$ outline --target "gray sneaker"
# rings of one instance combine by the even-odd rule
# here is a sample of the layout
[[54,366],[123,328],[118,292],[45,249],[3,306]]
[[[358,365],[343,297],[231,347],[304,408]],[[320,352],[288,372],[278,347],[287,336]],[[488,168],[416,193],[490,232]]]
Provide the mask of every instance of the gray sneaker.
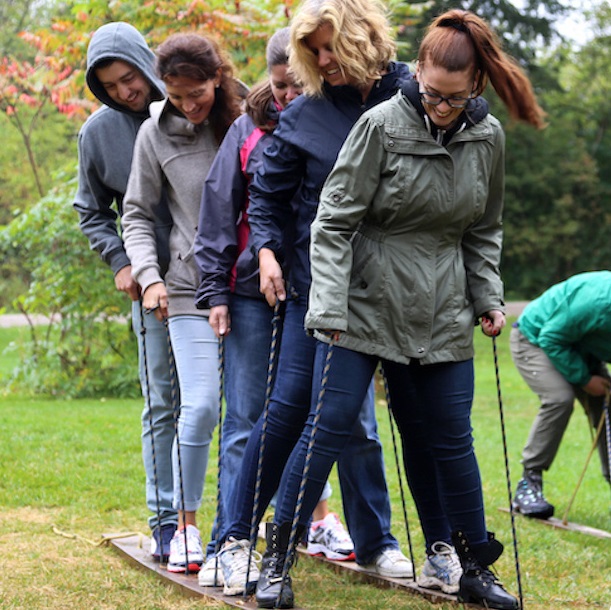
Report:
[[[247,593],[254,592],[259,576],[259,569],[257,564],[261,561],[261,556],[258,552],[253,550],[251,558],[250,543],[248,540],[240,540],[230,537],[223,547],[218,556],[219,562],[222,572],[222,576],[224,584],[224,595],[230,596],[241,595],[246,591]],[[248,569],[249,563],[250,559],[250,569]]]
[[391,548],[387,548],[378,555],[372,563],[361,565],[362,570],[373,572],[385,577],[396,578],[408,578],[413,576],[413,565],[399,549]]
[[207,558],[204,564],[201,568],[198,574],[198,582],[201,587],[219,587],[224,585],[224,580],[220,562],[217,556],[212,556]]
[[424,588],[439,589],[448,594],[453,594],[458,591],[462,568],[458,557],[454,548],[448,543],[441,541],[437,541],[431,547],[432,555],[428,556],[426,560],[421,573],[417,579],[418,585]]
[[516,493],[512,501],[512,506],[513,510],[531,518],[547,519],[554,515],[554,506],[546,500],[543,494],[543,489],[542,472],[533,470],[525,470],[522,477],[518,483]]

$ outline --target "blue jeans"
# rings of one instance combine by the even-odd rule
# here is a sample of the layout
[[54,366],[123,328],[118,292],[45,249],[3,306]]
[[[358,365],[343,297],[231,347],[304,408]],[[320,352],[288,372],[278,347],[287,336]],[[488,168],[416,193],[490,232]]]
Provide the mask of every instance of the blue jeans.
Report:
[[[383,360],[382,364],[388,382],[391,407],[401,435],[405,466],[409,484],[417,508],[428,550],[435,541],[450,542],[452,530],[462,529],[474,545],[487,541],[480,473],[474,452],[470,417],[473,395],[474,377],[472,360],[420,366],[417,361],[404,365]],[[307,513],[324,479],[350,439],[351,429],[358,417],[361,403],[380,358],[334,346],[312,454],[303,510]],[[291,519],[302,475],[314,414],[312,410],[305,428],[288,462],[280,487],[276,522],[281,523]],[[318,343],[314,376],[320,388],[324,363],[329,349],[328,344]]]
[[201,505],[203,488],[208,461],[209,449],[218,417],[219,378],[218,373],[218,341],[206,318],[198,315],[178,315],[169,318],[169,329],[180,392],[180,412],[178,420],[177,435],[178,447],[175,441],[172,454],[174,475],[174,508],[187,511],[196,511]]
[[[164,323],[157,320],[154,315],[142,315],[140,302],[135,300],[132,304],[132,326],[138,341],[139,375],[142,392],[145,402],[141,417],[142,427],[142,453],[146,479],[146,499],[147,507],[153,514],[149,519],[149,525],[152,530],[158,525],[177,524],[177,513],[172,504],[173,498],[173,486],[172,449],[175,433],[174,412],[170,394],[170,377],[168,332]],[[145,333],[141,333],[143,318]]]
[[[268,412],[259,506],[257,522],[261,520],[266,508],[277,488],[288,458],[302,432],[312,402],[312,381],[316,341],[304,332],[304,318],[307,305],[307,295],[301,295],[288,301],[283,326],[283,332],[276,377]],[[366,386],[345,450],[337,463],[346,520],[359,562],[368,563],[385,548],[398,548],[398,543],[390,532],[390,505],[384,472],[382,449],[377,433],[372,392],[367,396]],[[263,418],[260,417],[246,445],[239,484],[236,493],[234,518],[226,534],[240,539],[249,538]],[[312,494],[308,510],[302,513],[302,523],[306,525],[323,489],[327,476]]]
[[[224,539],[226,527],[230,524],[232,515],[231,508],[234,504],[238,478],[240,474],[245,447],[251,433],[264,408],[268,371],[268,362],[273,329],[273,309],[262,299],[257,299],[233,294],[230,301],[231,331],[225,338],[225,361],[224,382],[226,410],[222,425],[220,481],[220,524],[215,520],[207,550],[208,557],[215,552],[217,540]],[[277,320],[277,336],[280,341],[283,320]],[[322,499],[328,498],[331,492],[328,483]]]

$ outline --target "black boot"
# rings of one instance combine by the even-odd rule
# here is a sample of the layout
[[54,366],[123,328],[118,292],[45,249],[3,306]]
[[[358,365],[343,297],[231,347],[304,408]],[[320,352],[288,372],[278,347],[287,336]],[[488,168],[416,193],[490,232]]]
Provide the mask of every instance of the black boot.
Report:
[[[273,523],[266,523],[266,537],[267,547],[261,562],[261,569],[256,591],[256,600],[259,608],[279,608],[286,609],[294,607],[294,597],[291,578],[288,572],[284,583],[282,583],[282,575],[287,556],[293,554],[289,552],[289,544],[291,528],[291,523],[284,523],[279,526]],[[294,542],[299,542],[303,534],[304,526],[298,526]]]
[[519,606],[517,598],[507,592],[488,567],[500,557],[504,546],[494,538],[494,534],[488,533],[489,541],[483,544],[471,547],[465,534],[460,531],[452,533],[452,540],[464,571],[460,581],[458,596],[459,601],[478,604],[488,608],[503,610],[518,610]]

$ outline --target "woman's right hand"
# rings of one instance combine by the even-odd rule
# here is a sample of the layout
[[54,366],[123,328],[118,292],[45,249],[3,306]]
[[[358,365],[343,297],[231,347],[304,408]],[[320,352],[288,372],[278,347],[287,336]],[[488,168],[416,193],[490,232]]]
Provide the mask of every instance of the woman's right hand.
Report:
[[217,338],[229,334],[231,330],[231,322],[228,305],[218,305],[210,308],[209,323],[213,330]]
[[276,305],[277,300],[282,301],[286,300],[286,291],[281,267],[277,260],[274,252],[270,249],[266,248],[262,248],[259,252],[260,292],[265,296],[266,300],[272,308]]

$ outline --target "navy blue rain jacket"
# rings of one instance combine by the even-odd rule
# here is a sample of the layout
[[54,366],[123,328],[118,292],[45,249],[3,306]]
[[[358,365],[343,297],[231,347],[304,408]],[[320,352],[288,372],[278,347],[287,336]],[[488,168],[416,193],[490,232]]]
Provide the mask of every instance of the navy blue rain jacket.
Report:
[[[411,76],[406,64],[392,62],[380,80],[376,81],[364,104],[359,90],[349,86],[331,87],[325,84],[323,97],[301,96],[296,99],[281,113],[279,123],[264,154],[263,163],[255,175],[250,187],[249,218],[252,244],[257,252],[263,247],[272,249],[281,263],[291,257],[291,266],[288,278],[289,284],[299,293],[307,293],[311,280],[309,258],[310,225],[314,219],[323,185],[335,162],[342,145],[352,127],[364,111],[392,97]],[[297,203],[297,213],[294,239],[290,243],[292,252],[287,252],[285,245],[285,230],[293,224],[294,209],[291,202],[295,195]]]

